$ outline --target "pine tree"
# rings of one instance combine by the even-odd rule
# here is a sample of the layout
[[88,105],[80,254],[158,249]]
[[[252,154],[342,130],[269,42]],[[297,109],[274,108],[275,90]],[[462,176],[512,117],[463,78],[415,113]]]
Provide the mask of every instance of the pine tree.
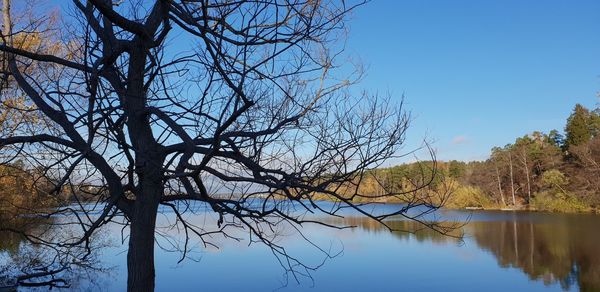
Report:
[[564,146],[565,140],[564,136],[555,129],[554,129],[550,131],[546,137],[547,142],[551,145],[555,146],[559,148],[563,148]]
[[591,136],[593,138],[600,136],[600,108],[597,108],[592,111],[591,111],[589,115],[588,126],[590,130]]
[[588,109],[577,103],[572,113],[567,120],[567,124],[565,128],[566,136],[566,144],[567,148],[573,146],[580,145],[587,142],[591,139],[592,135],[590,128],[590,113]]

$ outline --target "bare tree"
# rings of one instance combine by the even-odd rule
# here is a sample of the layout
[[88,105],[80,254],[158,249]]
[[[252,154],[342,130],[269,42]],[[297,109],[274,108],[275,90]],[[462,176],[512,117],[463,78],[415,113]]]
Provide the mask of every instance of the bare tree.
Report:
[[491,163],[492,162],[495,172],[495,181],[496,179],[498,189],[502,204],[502,206],[506,206],[506,203],[503,190],[502,187],[502,181],[499,169],[499,165],[501,162],[502,156],[501,151],[503,151],[499,148],[493,148],[492,151],[490,159]]
[[[31,127],[24,123],[0,140],[3,156],[26,157],[29,164],[43,169],[48,176],[54,178],[54,193],[69,191],[81,208],[76,211],[71,205],[55,210],[53,214],[73,213],[80,233],[60,240],[60,246],[89,246],[93,233],[121,215],[129,225],[129,247],[127,257],[128,291],[152,291],[154,287],[154,249],[156,216],[161,204],[172,208],[186,232],[186,251],[188,234],[197,236],[207,245],[213,233],[227,234],[230,229],[245,229],[252,238],[268,245],[293,274],[299,268],[310,268],[291,256],[269,235],[276,225],[284,221],[297,226],[307,223],[335,226],[306,219],[305,212],[319,212],[336,217],[346,207],[388,226],[384,219],[397,215],[417,220],[434,228],[443,228],[424,220],[422,215],[439,207],[429,196],[413,195],[428,182],[400,193],[387,190],[374,195],[360,193],[358,186],[367,171],[396,156],[403,143],[409,120],[400,103],[368,94],[355,95],[350,86],[360,79],[360,70],[350,71],[340,67],[340,59],[347,15],[361,3],[313,0],[271,1],[188,1],[166,0],[147,1],[73,0],[73,9],[54,35],[54,41],[63,44],[60,49],[49,53],[44,45],[28,49],[15,45],[14,38],[44,28],[45,18],[14,26],[10,22],[9,0],[4,0],[4,21],[0,49],[15,87],[47,122],[48,127]],[[219,216],[218,225],[211,230],[188,224],[181,214],[190,201],[203,201]],[[383,198],[392,196],[404,197],[407,203],[392,212],[376,215],[369,204],[355,204],[357,197]],[[314,199],[315,193],[337,202],[334,209],[323,209]],[[83,203],[92,201],[102,209],[94,216]],[[415,206],[425,207],[419,213],[408,213]],[[291,205],[302,207],[304,212],[292,211]]]
[[516,206],[515,192],[514,181],[513,167],[512,158],[512,149],[509,147],[507,147],[508,158],[510,175],[509,174],[511,190],[512,200],[513,206]]

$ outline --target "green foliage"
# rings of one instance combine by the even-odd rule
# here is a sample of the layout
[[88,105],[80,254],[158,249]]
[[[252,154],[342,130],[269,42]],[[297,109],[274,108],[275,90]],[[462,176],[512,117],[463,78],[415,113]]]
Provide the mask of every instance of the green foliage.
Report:
[[592,136],[592,132],[590,126],[595,123],[595,118],[593,123],[592,121],[589,110],[577,103],[572,113],[567,120],[567,123],[565,128],[566,136],[566,146],[569,147],[583,144],[589,141]]
[[448,163],[448,175],[452,178],[456,179],[461,177],[465,174],[467,166],[464,162],[460,162],[455,160],[453,160]]
[[599,134],[600,136],[600,108],[596,108],[596,109],[590,112],[589,118],[588,122],[590,131],[592,137],[598,137]]
[[555,212],[561,212],[570,213],[583,212],[590,211],[590,207],[585,204],[574,196],[570,194],[553,194],[547,191],[537,193],[535,197],[531,200],[531,206],[537,210]]
[[564,147],[565,139],[563,135],[558,131],[555,129],[554,129],[550,131],[547,136],[547,142],[553,146],[560,148]]
[[449,208],[455,208],[460,209],[468,207],[472,207],[493,208],[494,204],[489,197],[484,194],[479,187],[458,185],[453,191],[445,206]]
[[546,171],[542,174],[542,176],[541,181],[543,185],[544,186],[552,190],[556,191],[563,190],[563,187],[568,184],[568,179],[563,173],[558,170],[554,169]]

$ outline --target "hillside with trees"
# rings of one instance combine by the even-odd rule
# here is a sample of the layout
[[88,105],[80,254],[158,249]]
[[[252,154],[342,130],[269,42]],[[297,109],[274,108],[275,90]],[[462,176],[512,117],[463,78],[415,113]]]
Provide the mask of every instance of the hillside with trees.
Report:
[[600,202],[600,184],[597,179],[600,159],[600,120],[599,109],[590,110],[577,103],[566,122],[564,136],[555,129],[548,133],[536,132],[517,138],[513,143],[492,149],[490,158],[484,162],[463,164],[465,172],[457,178],[461,184],[478,188],[492,202],[503,206],[524,207],[541,210],[556,211],[583,211],[597,207]]
[[441,199],[445,200],[446,206],[454,208],[475,207],[495,209],[526,209],[565,212],[579,212],[596,210],[600,204],[600,182],[597,178],[600,173],[600,108],[590,110],[577,103],[568,119],[563,134],[556,129],[546,133],[538,131],[516,138],[514,142],[501,147],[493,147],[487,160],[467,162],[453,160],[446,162],[433,162],[429,161],[402,165],[389,168],[373,170],[360,186],[376,197],[378,187],[392,187],[399,193],[411,183],[413,178],[431,178],[431,183],[426,192],[434,190]]

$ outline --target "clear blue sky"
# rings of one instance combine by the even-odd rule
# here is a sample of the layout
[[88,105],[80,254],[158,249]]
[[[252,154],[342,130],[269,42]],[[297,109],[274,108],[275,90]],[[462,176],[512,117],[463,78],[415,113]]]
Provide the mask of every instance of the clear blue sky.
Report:
[[351,28],[347,48],[350,55],[359,57],[368,67],[367,76],[359,87],[382,93],[391,92],[398,98],[405,92],[408,107],[416,118],[409,133],[409,145],[415,145],[425,136],[435,141],[439,159],[477,160],[486,158],[491,148],[513,142],[515,138],[536,130],[547,132],[552,129],[563,130],[565,120],[577,102],[590,108],[597,107],[600,86],[600,1],[511,0],[429,1],[418,0],[406,1],[374,0],[355,12],[350,21]]

